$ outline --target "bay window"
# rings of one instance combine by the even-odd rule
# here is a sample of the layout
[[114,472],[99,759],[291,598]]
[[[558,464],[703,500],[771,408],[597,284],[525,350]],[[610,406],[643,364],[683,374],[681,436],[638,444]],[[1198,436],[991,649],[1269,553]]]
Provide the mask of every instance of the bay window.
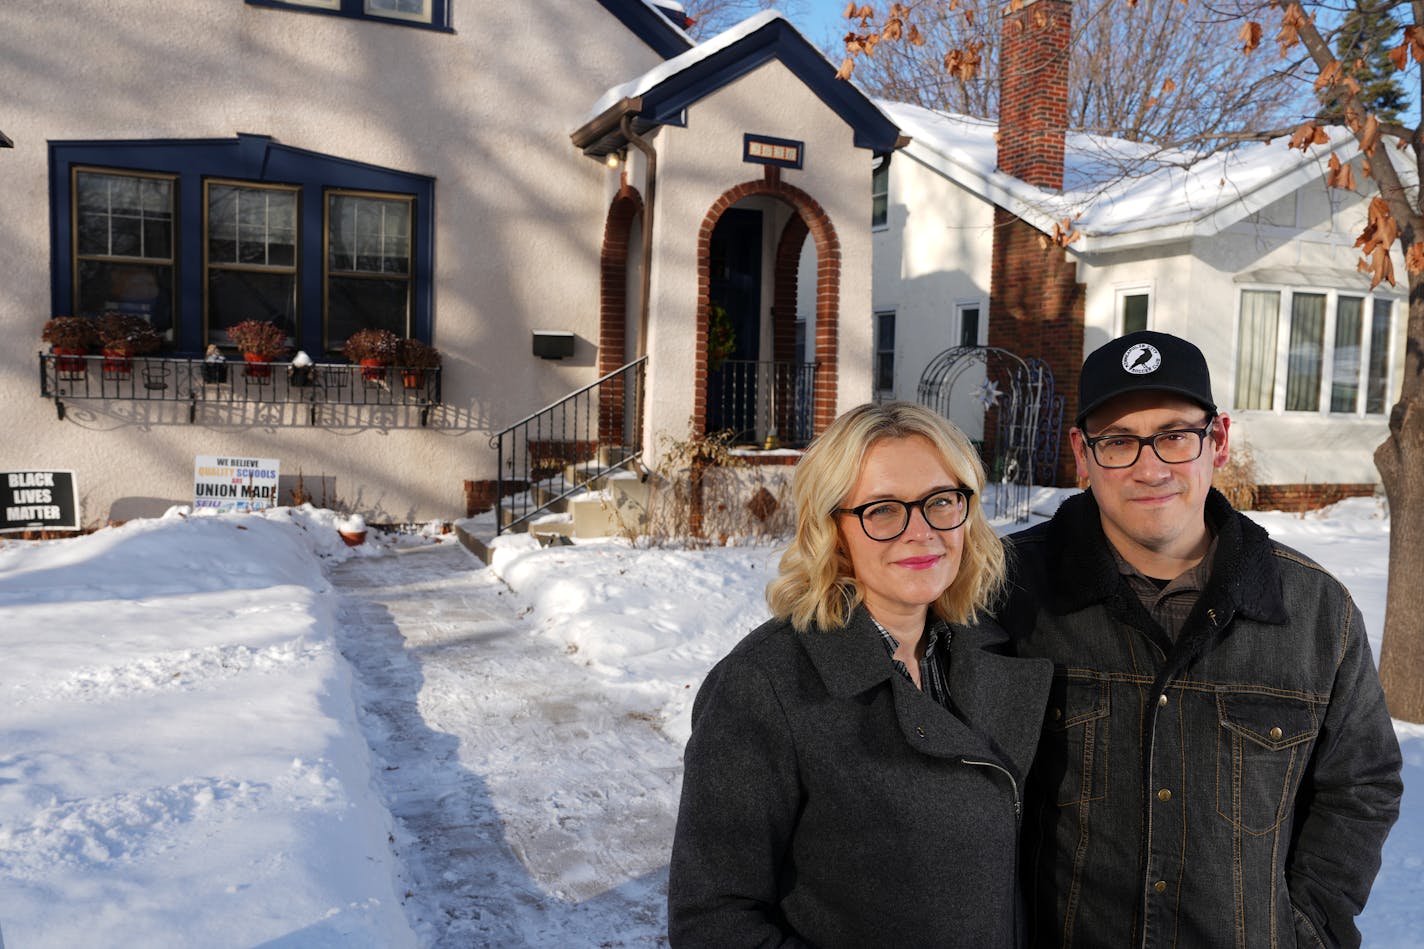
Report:
[[1234,403],[1237,410],[1379,414],[1387,410],[1394,302],[1385,296],[1317,290],[1243,289],[1240,294]]

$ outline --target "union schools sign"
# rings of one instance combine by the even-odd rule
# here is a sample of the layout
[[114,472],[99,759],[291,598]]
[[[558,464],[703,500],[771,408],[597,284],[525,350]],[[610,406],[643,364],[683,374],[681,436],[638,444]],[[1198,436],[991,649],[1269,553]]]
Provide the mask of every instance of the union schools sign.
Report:
[[28,470],[0,473],[0,533],[33,530],[79,530],[79,508],[73,470],[55,471]]

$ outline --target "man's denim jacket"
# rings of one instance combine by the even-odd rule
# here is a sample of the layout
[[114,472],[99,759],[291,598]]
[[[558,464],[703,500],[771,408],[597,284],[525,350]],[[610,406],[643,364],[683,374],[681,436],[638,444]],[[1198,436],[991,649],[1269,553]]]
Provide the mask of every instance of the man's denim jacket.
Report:
[[1091,492],[1068,499],[1051,521],[1015,535],[1010,542],[1011,588],[999,616],[1021,655],[1049,657],[1055,662],[1055,681],[1029,786],[1023,837],[1023,876],[1033,946],[1187,947],[1358,946],[1355,918],[1368,897],[1402,793],[1400,753],[1358,609],[1344,586],[1308,558],[1275,542],[1213,489],[1205,517],[1219,540],[1211,578],[1175,643],[1165,634],[1126,585],[1110,554]]

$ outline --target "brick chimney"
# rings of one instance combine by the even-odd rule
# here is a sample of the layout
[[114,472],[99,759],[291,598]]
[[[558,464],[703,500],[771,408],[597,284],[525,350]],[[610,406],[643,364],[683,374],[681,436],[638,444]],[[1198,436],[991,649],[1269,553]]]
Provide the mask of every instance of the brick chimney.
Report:
[[997,164],[1002,171],[1042,188],[1063,189],[1064,137],[1068,114],[1068,83],[1071,30],[1071,0],[1031,0],[1019,10],[1004,16],[1000,55],[1000,114]]
[[[1063,398],[1063,422],[1055,480],[1059,486],[1073,486],[1077,475],[1067,432],[1076,413],[1077,376],[1082,361],[1085,317],[1084,286],[1076,281],[1077,261],[1038,230],[1007,210],[996,206],[992,253],[988,345],[1008,350],[1024,359],[1037,358],[1047,363],[1053,373],[1055,393]],[[998,143],[998,169],[1043,189],[1063,189],[1071,11],[1070,0],[1030,0],[1021,10],[1005,16],[1000,56],[1000,117]]]

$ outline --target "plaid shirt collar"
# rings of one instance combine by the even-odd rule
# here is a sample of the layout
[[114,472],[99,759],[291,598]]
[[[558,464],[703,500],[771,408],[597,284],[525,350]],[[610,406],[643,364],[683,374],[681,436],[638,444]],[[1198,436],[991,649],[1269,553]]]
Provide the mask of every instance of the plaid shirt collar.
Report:
[[[952,631],[942,619],[931,612],[927,616],[925,632],[925,653],[919,664],[921,688],[930,698],[943,707],[948,708],[949,690],[945,673],[945,665],[948,661],[948,649],[952,636]],[[913,679],[905,663],[895,658],[894,654],[900,645],[897,639],[867,611],[867,614],[880,634],[886,653],[899,673],[913,683]],[[938,657],[941,651],[945,655],[942,663]]]

